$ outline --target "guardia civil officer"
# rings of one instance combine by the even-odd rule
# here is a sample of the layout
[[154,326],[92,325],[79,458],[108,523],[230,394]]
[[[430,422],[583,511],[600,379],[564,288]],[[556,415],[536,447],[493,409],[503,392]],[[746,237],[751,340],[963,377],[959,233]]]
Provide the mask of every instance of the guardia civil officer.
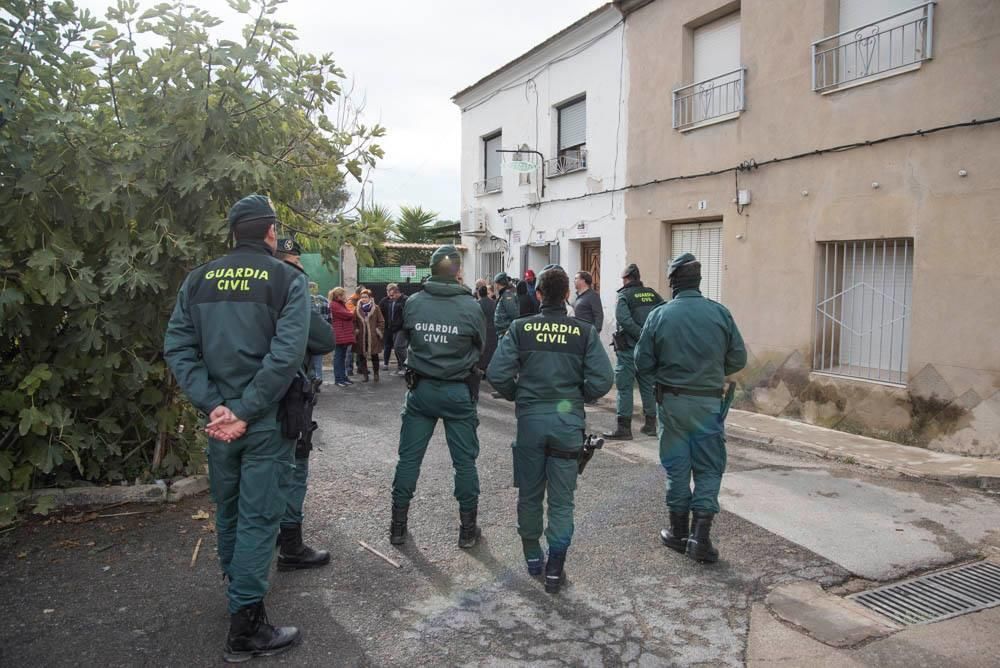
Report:
[[497,302],[494,314],[494,323],[498,340],[506,334],[511,323],[520,316],[520,310],[518,298],[515,291],[511,285],[511,280],[505,272],[500,272],[494,277],[494,281],[497,295]]
[[746,365],[747,355],[741,335],[729,311],[722,305],[705,298],[700,291],[701,265],[691,253],[685,253],[669,264],[668,275],[673,299],[652,312],[646,322],[636,349],[636,365],[639,372],[653,376],[657,385],[658,415],[662,429],[659,442],[661,462],[667,473],[666,501],[671,528],[661,531],[661,540],[666,546],[701,562],[717,562],[718,553],[711,543],[710,532],[713,518],[719,511],[718,495],[726,461],[724,421],[733,397],[732,388],[726,393],[723,389],[726,376],[738,372]]
[[502,339],[487,372],[488,381],[507,399],[516,401],[517,434],[513,449],[515,485],[518,489],[518,529],[529,574],[538,575],[542,572],[543,555],[539,540],[543,529],[543,499],[548,495],[548,524],[545,531],[549,558],[545,566],[545,588],[548,593],[558,593],[563,580],[563,567],[574,530],[573,510],[579,460],[584,442],[585,415],[584,402],[598,399],[610,390],[613,380],[611,364],[594,327],[589,323],[567,315],[566,302],[569,295],[569,278],[562,268],[556,267],[540,272],[536,292],[542,307],[539,314],[514,321],[507,336]]
[[292,467],[292,451],[278,426],[279,403],[302,366],[305,357],[311,308],[306,275],[274,257],[276,214],[267,196],[251,195],[237,202],[229,212],[229,223],[237,244],[231,252],[192,271],[181,286],[164,340],[164,357],[185,394],[196,408],[209,416],[209,472],[212,497],[217,504],[216,521],[218,553],[224,576],[228,577],[230,625],[223,657],[228,661],[244,661],[259,655],[269,655],[288,649],[300,636],[297,627],[273,627],[267,620],[263,601],[268,589],[268,573],[285,504],[279,483]]
[[437,249],[430,258],[431,275],[421,291],[410,297],[404,306],[402,335],[408,340],[406,381],[408,388],[402,412],[399,446],[399,457],[392,488],[392,521],[390,527],[390,542],[395,545],[405,543],[409,505],[414,495],[422,461],[438,419],[444,422],[447,443],[455,471],[454,495],[459,505],[460,520],[459,547],[468,548],[475,545],[480,535],[477,519],[479,484],[476,462],[479,452],[477,407],[480,373],[477,365],[485,343],[486,328],[484,315],[468,288],[461,284],[461,255],[453,245],[445,245]]
[[[284,479],[283,491],[286,501],[285,510],[280,522],[280,529],[278,537],[278,571],[284,571],[319,567],[330,563],[330,553],[325,550],[316,550],[304,543],[302,537],[303,507],[308,485],[308,467],[315,424],[312,420],[312,409],[315,399],[311,396],[307,398],[309,428],[288,446],[294,449],[294,472]],[[310,395],[318,390],[318,384],[309,380],[312,358],[333,352],[335,345],[332,328],[315,309],[311,309],[306,358],[301,373],[296,380],[309,390]],[[301,249],[294,237],[277,240],[277,258],[305,273],[300,259]]]
[[652,436],[657,434],[656,413],[652,375],[637,372],[634,359],[634,349],[648,314],[663,301],[661,296],[654,290],[643,285],[637,265],[633,263],[628,265],[622,274],[623,287],[618,290],[616,309],[617,330],[613,336],[613,344],[616,352],[615,383],[617,387],[617,400],[616,405],[617,425],[615,431],[602,434],[606,439],[632,440],[633,388],[638,379],[644,419],[641,433]]

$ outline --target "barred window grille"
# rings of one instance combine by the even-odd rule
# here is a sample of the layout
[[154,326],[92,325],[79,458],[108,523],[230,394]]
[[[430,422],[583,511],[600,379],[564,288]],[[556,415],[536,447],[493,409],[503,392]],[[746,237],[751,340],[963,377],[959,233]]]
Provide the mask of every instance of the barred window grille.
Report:
[[480,270],[480,276],[491,281],[496,274],[504,271],[505,261],[504,253],[500,251],[486,252],[480,254],[479,264]]
[[813,368],[821,372],[884,383],[906,384],[912,315],[913,239],[891,239],[826,242],[820,244],[816,296],[816,325]]

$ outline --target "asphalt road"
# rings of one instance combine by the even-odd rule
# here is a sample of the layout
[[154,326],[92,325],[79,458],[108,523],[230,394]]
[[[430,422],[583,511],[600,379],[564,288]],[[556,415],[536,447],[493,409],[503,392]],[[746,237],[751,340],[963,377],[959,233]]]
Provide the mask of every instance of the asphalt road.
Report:
[[[383,375],[383,382],[324,391],[316,413],[322,429],[311,462],[311,487],[307,500],[306,541],[333,551],[332,565],[315,571],[273,574],[267,609],[272,622],[297,624],[304,631],[301,645],[270,663],[309,666],[327,665],[738,666],[744,663],[751,605],[776,584],[806,578],[830,586],[851,577],[846,568],[778,535],[782,532],[772,510],[761,526],[724,509],[740,504],[740,489],[726,499],[714,533],[723,559],[714,566],[698,565],[660,545],[658,533],[665,521],[663,472],[656,463],[654,438],[607,446],[591,463],[577,490],[576,535],[566,564],[570,583],[559,596],[550,596],[524,571],[515,519],[516,490],[511,485],[510,443],[514,426],[512,405],[485,396],[480,409],[481,544],[468,552],[457,549],[458,511],[452,495],[452,469],[440,427],[431,443],[410,515],[410,542],[400,550],[388,544],[391,485],[404,387],[401,378]],[[33,522],[0,537],[0,592],[7,615],[0,629],[0,666],[203,666],[219,664],[228,621],[210,521],[191,519],[198,510],[214,510],[204,495],[166,508],[133,506],[110,509],[103,514],[144,511],[149,513],[73,521]],[[781,476],[824,471],[888,489],[913,483],[886,481],[847,467],[732,446],[728,457],[731,475]],[[592,431],[609,427],[614,416],[600,410],[589,415]],[[402,563],[399,570],[359,546],[360,539]],[[196,565],[189,566],[197,540],[203,539]],[[953,492],[921,490],[926,497]]]

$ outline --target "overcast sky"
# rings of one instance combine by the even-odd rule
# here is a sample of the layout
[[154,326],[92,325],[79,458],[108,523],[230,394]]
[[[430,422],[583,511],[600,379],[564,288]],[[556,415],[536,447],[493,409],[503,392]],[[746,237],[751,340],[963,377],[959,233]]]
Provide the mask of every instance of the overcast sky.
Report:
[[[460,141],[460,112],[450,101],[452,95],[603,4],[602,0],[291,0],[280,9],[276,19],[296,24],[300,50],[318,53],[329,52],[367,96],[367,117],[384,125],[389,133],[382,143],[387,155],[373,175],[375,200],[397,211],[400,204],[421,205],[439,213],[442,218],[458,219],[460,204],[459,161]],[[227,21],[240,20],[223,0],[204,0],[194,3]],[[78,4],[102,16],[109,0],[79,0]],[[141,10],[152,6],[154,2],[140,0]]]

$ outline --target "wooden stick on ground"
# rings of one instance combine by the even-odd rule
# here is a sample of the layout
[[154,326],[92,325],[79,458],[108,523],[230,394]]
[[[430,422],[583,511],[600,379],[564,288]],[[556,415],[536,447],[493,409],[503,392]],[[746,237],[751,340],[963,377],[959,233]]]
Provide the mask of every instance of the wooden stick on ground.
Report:
[[198,540],[194,549],[190,564],[190,567],[193,568],[197,560],[202,542],[201,536]]
[[134,511],[117,513],[107,514],[102,514],[96,516],[99,518],[107,518],[127,516],[135,515],[148,514],[158,511],[154,510],[146,510],[144,511]]
[[363,541],[359,540],[357,542],[365,549],[370,552],[374,554],[387,562],[397,568],[401,568],[401,564],[389,557],[375,549]]

